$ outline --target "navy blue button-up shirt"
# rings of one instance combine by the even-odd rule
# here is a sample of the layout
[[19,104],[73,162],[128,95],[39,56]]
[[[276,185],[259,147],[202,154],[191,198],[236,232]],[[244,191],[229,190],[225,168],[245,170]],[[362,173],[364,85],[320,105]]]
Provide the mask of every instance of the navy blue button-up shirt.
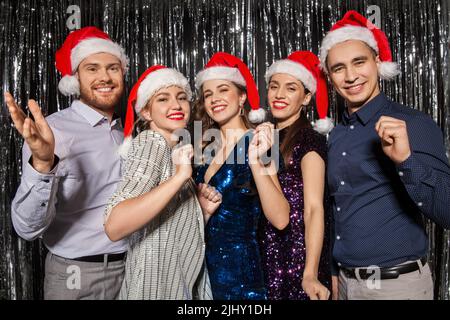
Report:
[[[366,267],[374,265],[381,267],[389,267],[406,261],[420,258],[426,255],[428,246],[427,236],[423,224],[422,214],[445,228],[450,228],[450,167],[444,149],[442,133],[439,128],[430,117],[418,111],[390,101],[384,94],[380,94],[350,116],[345,110],[342,122],[331,132],[328,143],[328,183],[333,202],[335,228],[333,254],[338,266],[347,267]],[[382,151],[380,139],[374,126],[382,115],[393,117],[406,122],[412,155],[398,167]]]

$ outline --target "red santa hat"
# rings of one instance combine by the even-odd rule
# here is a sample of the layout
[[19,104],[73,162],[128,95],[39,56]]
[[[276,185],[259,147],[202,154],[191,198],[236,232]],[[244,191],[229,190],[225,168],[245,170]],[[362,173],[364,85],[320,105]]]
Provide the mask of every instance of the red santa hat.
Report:
[[154,65],[146,70],[140,77],[131,90],[128,100],[127,107],[124,130],[124,141],[119,149],[119,153],[122,157],[126,157],[130,144],[131,146],[132,135],[134,124],[134,112],[140,114],[141,110],[145,107],[154,94],[160,89],[172,86],[177,86],[183,89],[186,93],[189,101],[192,97],[192,92],[188,81],[185,76],[176,70],[162,65]]
[[95,27],[89,26],[72,32],[68,35],[61,48],[56,53],[56,69],[61,72],[62,76],[58,86],[60,92],[67,96],[80,94],[80,87],[79,82],[75,74],[78,67],[82,60],[93,54],[100,53],[108,53],[117,57],[120,60],[125,73],[128,67],[128,59],[123,48],[119,45],[111,40],[107,34]]
[[314,124],[314,129],[323,134],[329,133],[333,128],[333,123],[331,119],[327,117],[328,109],[328,95],[327,84],[325,76],[320,69],[320,61],[316,55],[309,51],[296,51],[288,56],[286,59],[276,61],[270,66],[265,75],[266,83],[269,84],[271,77],[275,74],[281,73],[288,74],[299,80],[311,93],[316,95],[316,106],[319,118]]
[[249,120],[254,123],[259,123],[264,121],[266,113],[264,109],[260,107],[260,100],[258,90],[254,79],[246,64],[238,58],[228,53],[222,52],[216,52],[211,58],[203,70],[198,73],[196,79],[196,88],[199,90],[204,82],[210,80],[227,80],[242,86],[246,88],[247,95],[247,99],[252,110],[249,112]]
[[328,52],[334,45],[349,40],[359,40],[364,42],[376,52],[379,56],[380,61],[378,68],[378,72],[381,79],[389,80],[400,74],[397,63],[392,62],[392,56],[388,40],[384,32],[378,28],[363,16],[355,11],[348,11],[341,20],[334,25],[322,41],[320,53],[321,67],[327,73],[326,62]]

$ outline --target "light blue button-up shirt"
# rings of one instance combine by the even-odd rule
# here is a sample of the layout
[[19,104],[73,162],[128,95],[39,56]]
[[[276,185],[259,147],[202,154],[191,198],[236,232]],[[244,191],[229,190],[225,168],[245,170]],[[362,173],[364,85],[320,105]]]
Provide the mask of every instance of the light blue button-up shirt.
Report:
[[65,258],[71,258],[108,253],[119,253],[127,250],[127,241],[111,242],[104,232],[104,210],[108,200],[115,191],[121,176],[120,158],[117,150],[123,140],[123,131],[120,119],[113,120],[110,124],[107,118],[80,101],[76,99],[70,107],[47,117],[47,121],[52,129],[55,137],[55,153],[60,160],[57,166],[48,174],[40,174],[29,163],[31,152],[25,142],[23,149],[23,170],[21,182],[12,204],[12,220],[16,231],[23,238],[29,240],[42,236],[45,244],[52,253]]

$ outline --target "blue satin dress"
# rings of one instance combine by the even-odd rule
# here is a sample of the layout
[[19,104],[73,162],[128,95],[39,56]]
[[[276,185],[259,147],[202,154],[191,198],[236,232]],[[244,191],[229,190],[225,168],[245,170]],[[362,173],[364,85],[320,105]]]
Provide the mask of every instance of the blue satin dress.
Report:
[[[207,223],[205,232],[206,248],[206,259],[214,300],[262,300],[267,298],[257,237],[257,231],[262,212],[260,201],[256,187],[248,161],[248,149],[253,133],[248,131],[240,140],[228,157],[226,161],[221,167],[210,179],[209,184],[215,187],[222,195],[222,202],[218,209]],[[209,164],[196,167],[195,176],[196,183],[204,183],[204,176]]]

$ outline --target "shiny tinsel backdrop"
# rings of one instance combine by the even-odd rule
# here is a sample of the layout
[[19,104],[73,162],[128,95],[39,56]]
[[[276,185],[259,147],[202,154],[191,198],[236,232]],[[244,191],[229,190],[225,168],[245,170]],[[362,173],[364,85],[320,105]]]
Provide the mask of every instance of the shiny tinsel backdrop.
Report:
[[[131,61],[131,68],[125,79],[129,89],[140,73],[152,64],[161,63],[174,67],[189,76],[192,84],[195,75],[214,52],[224,50],[243,58],[255,75],[263,97],[265,96],[264,71],[269,64],[295,50],[310,49],[316,53],[326,30],[349,9],[355,9],[369,17],[373,15],[376,23],[383,28],[389,37],[395,60],[401,64],[402,74],[395,82],[382,84],[385,92],[394,99],[430,114],[442,129],[449,149],[450,119],[449,58],[449,2],[445,0],[373,0],[369,1],[317,0],[185,0],[100,0],[96,1],[80,0],[0,0],[0,82],[2,91],[10,90],[24,108],[29,97],[36,99],[46,115],[67,107],[70,101],[57,92],[58,76],[54,66],[54,53],[74,26],[94,25],[104,29],[111,37],[125,47]],[[40,241],[26,242],[17,236],[12,227],[10,215],[10,204],[20,180],[22,140],[11,125],[2,92],[0,99],[0,160],[0,299],[37,299],[42,297],[43,259],[45,249]],[[434,272],[437,299],[450,299],[449,233],[428,223],[430,239],[430,259]],[[331,115],[338,120],[343,108],[342,101],[331,92]],[[117,112],[124,115],[125,96]],[[312,109],[309,116],[315,117]]]

